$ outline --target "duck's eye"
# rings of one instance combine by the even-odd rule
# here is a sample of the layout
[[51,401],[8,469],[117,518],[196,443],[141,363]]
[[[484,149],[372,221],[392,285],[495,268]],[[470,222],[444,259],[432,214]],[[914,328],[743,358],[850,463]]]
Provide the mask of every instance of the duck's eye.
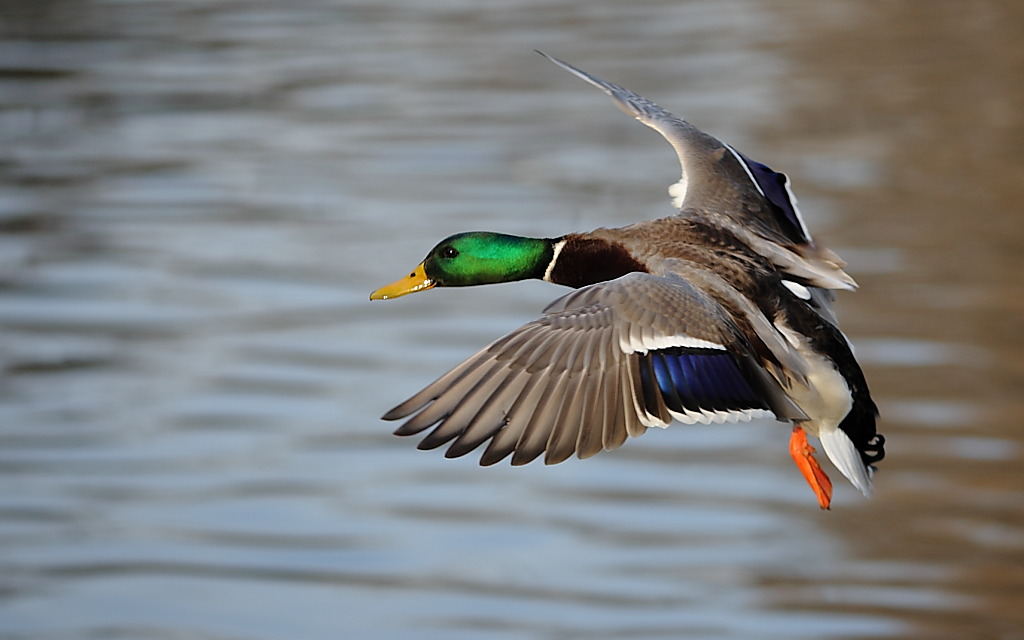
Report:
[[444,258],[449,258],[449,259],[457,257],[459,254],[458,250],[452,246],[447,246],[442,249],[441,254]]

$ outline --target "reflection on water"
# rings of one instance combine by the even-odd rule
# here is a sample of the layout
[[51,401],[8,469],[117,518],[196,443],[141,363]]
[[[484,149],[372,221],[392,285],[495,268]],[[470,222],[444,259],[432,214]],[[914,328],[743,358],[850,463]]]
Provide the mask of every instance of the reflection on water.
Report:
[[[701,2],[438,4],[304,0],[282,8],[251,0],[186,3],[22,2],[9,3],[0,31],[0,362],[0,638],[664,637],[677,638],[1021,637],[1024,572],[1022,345],[1020,195],[1022,16],[1008,3],[936,6],[918,1],[894,5]],[[382,411],[486,342],[532,317],[556,292],[542,283],[434,292],[419,299],[370,305],[367,293],[417,261],[437,237],[472,228],[549,235],[665,214],[664,187],[676,178],[671,153],[655,135],[623,118],[600,96],[530,53],[542,48],[640,91],[792,175],[814,230],[848,259],[863,288],[839,303],[883,411],[890,452],[871,502],[840,486],[834,512],[822,514],[786,459],[784,426],[772,423],[652,432],[613,454],[554,467],[489,468],[416,451],[377,420]]]

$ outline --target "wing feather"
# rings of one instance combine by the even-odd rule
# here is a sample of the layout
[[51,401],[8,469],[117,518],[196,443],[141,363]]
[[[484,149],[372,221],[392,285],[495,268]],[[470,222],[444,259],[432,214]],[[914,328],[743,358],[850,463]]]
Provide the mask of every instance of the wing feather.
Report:
[[556,464],[562,462],[570,457],[575,453],[582,422],[587,417],[586,392],[586,376],[566,371],[566,395],[561,405],[560,410],[552,428],[546,449],[545,464]]
[[[530,381],[536,379],[520,368],[509,370],[500,388],[492,394],[445,453],[446,457],[452,458],[464,455],[475,449],[505,426],[506,418],[519,397],[523,394]],[[454,413],[451,419],[457,418]]]
[[534,460],[544,452],[547,445],[564,397],[564,391],[568,377],[568,372],[564,371],[555,378],[553,384],[545,385],[543,394],[530,420],[526,425],[513,453],[511,464],[517,466],[526,464]]
[[[420,442],[419,448],[424,450],[437,448],[449,442],[464,432],[466,427],[505,381],[504,372],[498,368],[485,369],[483,374],[473,387],[463,395],[451,411],[446,411],[446,416],[434,430]],[[444,408],[448,408],[451,403],[445,403]]]
[[617,384],[607,384],[606,379],[611,372],[606,372],[598,366],[591,369],[585,369],[587,378],[584,384],[584,393],[586,397],[587,406],[593,406],[595,410],[591,414],[583,413],[580,417],[581,422],[576,447],[577,456],[581,459],[585,459],[597,454],[604,448],[604,435],[608,421],[612,419],[615,411],[613,403],[617,395]]
[[[725,308],[705,292],[682,278],[632,273],[615,280],[581,288],[552,303],[545,314],[491,344],[386,414],[385,419],[407,419],[395,434],[412,435],[433,428],[418,447],[433,448],[449,444],[446,457],[463,456],[488,441],[480,464],[493,464],[511,455],[513,465],[525,464],[542,455],[550,465],[574,455],[585,457],[620,446],[629,437],[639,436],[650,426],[666,427],[675,418],[689,423],[749,419],[735,382],[698,357],[701,352],[718,356],[726,353],[752,360],[756,355]],[[750,387],[763,395],[785,396],[777,383],[767,374],[752,377],[744,368]],[[701,367],[687,372],[688,361],[667,359],[665,349],[695,350]],[[792,404],[775,397],[760,402],[793,416]],[[738,375],[735,365],[728,373]]]
[[503,425],[494,435],[481,457],[480,465],[487,466],[494,464],[512,454],[517,446],[546,392],[546,386],[549,380],[543,376],[529,375],[527,381],[526,386],[507,412]]

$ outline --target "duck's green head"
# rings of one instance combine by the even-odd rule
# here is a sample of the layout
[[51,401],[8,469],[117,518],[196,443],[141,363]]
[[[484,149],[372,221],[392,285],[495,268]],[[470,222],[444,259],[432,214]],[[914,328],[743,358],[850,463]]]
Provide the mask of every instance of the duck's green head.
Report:
[[372,293],[369,299],[380,300],[389,299],[435,287],[456,287],[508,282],[533,278],[542,278],[553,257],[554,240],[521,237],[489,232],[468,232],[450,236],[436,245],[422,262],[407,276]]

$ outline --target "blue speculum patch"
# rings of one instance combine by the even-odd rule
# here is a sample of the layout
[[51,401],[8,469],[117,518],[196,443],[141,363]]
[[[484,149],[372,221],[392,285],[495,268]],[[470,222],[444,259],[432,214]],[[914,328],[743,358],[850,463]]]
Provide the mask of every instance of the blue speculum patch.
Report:
[[750,409],[768,409],[768,405],[761,399],[751,386],[734,356],[722,350],[675,347],[648,352],[640,358],[640,373],[646,403],[650,408],[656,404],[654,394],[659,392],[667,408],[676,412],[724,411]]

